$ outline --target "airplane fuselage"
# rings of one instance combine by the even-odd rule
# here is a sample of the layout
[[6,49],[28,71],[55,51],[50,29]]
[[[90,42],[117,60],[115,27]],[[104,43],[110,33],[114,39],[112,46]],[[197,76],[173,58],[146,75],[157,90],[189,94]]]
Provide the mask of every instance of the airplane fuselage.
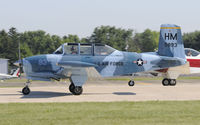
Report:
[[[156,54],[158,53],[142,53],[128,52],[124,52],[116,50],[117,51],[115,51],[109,55],[104,56],[102,55],[94,56],[96,55],[71,55],[57,54],[53,54],[39,55],[25,58],[23,61],[24,70],[28,79],[39,80],[50,80],[51,78],[56,79],[64,78],[68,76],[68,71],[64,71],[62,67],[57,65],[59,61],[60,62],[66,62],[71,61],[72,63],[75,62],[82,62],[86,63],[93,64],[95,65],[95,69],[99,72],[100,75],[104,77],[117,76],[125,75],[134,73],[138,72],[149,71],[157,70],[161,69],[166,68],[173,65],[176,66],[184,64],[184,60],[175,61],[175,62],[170,61],[166,61],[166,60],[171,57],[163,57]],[[74,67],[73,66],[69,66],[69,69]]]

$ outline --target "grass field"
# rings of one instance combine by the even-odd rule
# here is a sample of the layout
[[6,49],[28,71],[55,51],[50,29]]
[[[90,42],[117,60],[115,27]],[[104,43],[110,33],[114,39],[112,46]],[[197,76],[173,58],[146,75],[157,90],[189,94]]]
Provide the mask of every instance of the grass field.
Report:
[[200,123],[200,101],[149,101],[147,102],[122,102],[100,103],[18,103],[0,104],[0,125],[14,124],[17,125],[27,124],[48,125],[74,125],[72,124],[79,125],[128,125],[126,124],[135,125],[196,125]]

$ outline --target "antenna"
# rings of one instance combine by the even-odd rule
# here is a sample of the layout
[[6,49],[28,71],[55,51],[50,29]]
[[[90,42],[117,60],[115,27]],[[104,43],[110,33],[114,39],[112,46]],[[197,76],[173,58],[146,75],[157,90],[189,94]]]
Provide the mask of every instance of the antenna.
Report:
[[18,47],[18,52],[19,60],[21,60],[21,55],[20,46],[20,42],[19,40]]
[[19,63],[19,70],[20,68],[19,74],[20,79],[21,77],[21,76],[23,68],[23,60],[21,58],[21,54],[20,41],[18,43],[18,49]]

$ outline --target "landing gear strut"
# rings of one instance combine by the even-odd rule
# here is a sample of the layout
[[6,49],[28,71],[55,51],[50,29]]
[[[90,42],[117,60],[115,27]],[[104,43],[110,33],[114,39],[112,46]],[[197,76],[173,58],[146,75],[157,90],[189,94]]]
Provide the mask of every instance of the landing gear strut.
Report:
[[22,93],[25,95],[27,95],[31,92],[29,88],[30,81],[29,79],[26,83],[25,87],[22,89]]
[[169,79],[165,78],[165,80],[164,78],[162,82],[163,86],[170,86],[168,85],[172,86],[175,86],[176,84],[176,79]]
[[130,81],[128,83],[129,86],[134,86],[135,84],[134,80],[133,79],[134,74],[131,74],[131,78],[132,77]]
[[75,86],[72,82],[69,87],[69,91],[74,95],[81,95],[82,94],[83,90],[82,86]]

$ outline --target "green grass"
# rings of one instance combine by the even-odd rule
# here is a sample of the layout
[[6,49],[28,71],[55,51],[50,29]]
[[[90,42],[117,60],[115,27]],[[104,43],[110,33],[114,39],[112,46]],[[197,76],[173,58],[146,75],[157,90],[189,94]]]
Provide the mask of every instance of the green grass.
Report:
[[18,125],[27,124],[55,125],[53,124],[60,125],[128,125],[126,124],[135,125],[195,125],[200,123],[200,101],[149,101],[147,102],[122,102],[100,103],[16,103],[0,104],[0,125],[4,125],[13,124]]

